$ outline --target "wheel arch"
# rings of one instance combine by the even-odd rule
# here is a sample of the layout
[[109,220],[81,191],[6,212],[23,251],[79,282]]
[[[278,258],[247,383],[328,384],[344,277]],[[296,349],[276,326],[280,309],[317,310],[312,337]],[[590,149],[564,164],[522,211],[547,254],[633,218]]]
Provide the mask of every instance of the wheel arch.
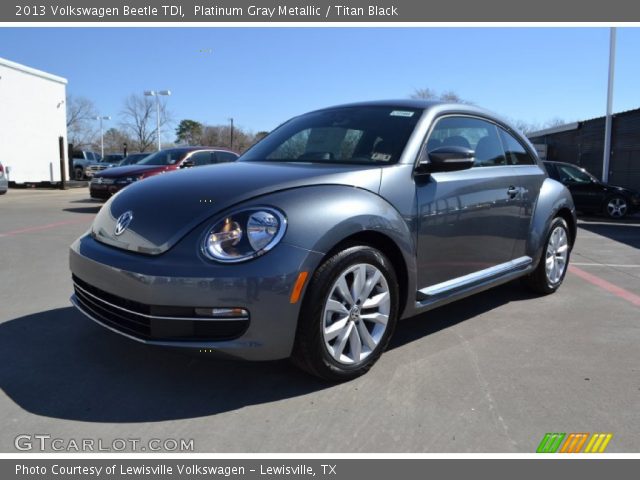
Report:
[[409,275],[405,259],[398,245],[388,236],[383,233],[376,231],[361,231],[348,236],[343,239],[327,252],[323,258],[321,264],[329,258],[343,250],[355,246],[367,246],[377,249],[389,259],[394,270],[398,281],[399,291],[399,317],[401,319],[409,298]]

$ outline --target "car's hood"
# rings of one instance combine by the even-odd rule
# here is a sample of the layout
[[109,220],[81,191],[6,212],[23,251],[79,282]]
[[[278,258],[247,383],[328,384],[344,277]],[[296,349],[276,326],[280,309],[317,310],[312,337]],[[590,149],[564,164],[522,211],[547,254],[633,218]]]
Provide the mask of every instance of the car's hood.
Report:
[[600,183],[610,192],[615,192],[628,195],[631,196],[636,195],[639,193],[637,191],[623,187],[613,185],[606,183]]
[[103,171],[95,175],[95,177],[100,177],[111,178],[131,176],[139,175],[153,171],[165,170],[168,166],[156,165],[135,165],[117,166]]
[[[158,175],[131,185],[112,197],[99,212],[92,227],[92,235],[101,242],[123,249],[155,255],[165,252],[197,225],[220,212],[240,202],[275,191],[312,185],[333,184],[353,186],[378,192],[382,168],[371,166],[340,166],[333,164],[308,164],[261,162],[235,162],[183,170],[166,175]],[[125,232],[115,236],[117,219],[129,210],[134,216]]]

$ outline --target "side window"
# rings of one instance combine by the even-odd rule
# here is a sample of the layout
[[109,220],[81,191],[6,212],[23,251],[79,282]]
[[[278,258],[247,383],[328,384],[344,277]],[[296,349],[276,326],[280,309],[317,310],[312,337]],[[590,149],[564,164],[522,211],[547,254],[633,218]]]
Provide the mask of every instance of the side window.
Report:
[[231,162],[235,161],[238,157],[234,154],[229,152],[219,151],[218,151],[213,154],[214,156],[214,163],[224,163]]
[[212,152],[206,151],[201,151],[193,154],[188,158],[194,163],[194,166],[201,166],[210,164],[211,160]]
[[536,163],[532,156],[527,151],[521,143],[510,134],[501,128],[500,133],[507,159],[509,165],[532,165]]
[[457,146],[471,149],[475,151],[475,167],[506,165],[506,161],[496,126],[489,122],[480,119],[469,117],[452,117],[444,117],[438,121],[427,142],[427,153],[441,147]]

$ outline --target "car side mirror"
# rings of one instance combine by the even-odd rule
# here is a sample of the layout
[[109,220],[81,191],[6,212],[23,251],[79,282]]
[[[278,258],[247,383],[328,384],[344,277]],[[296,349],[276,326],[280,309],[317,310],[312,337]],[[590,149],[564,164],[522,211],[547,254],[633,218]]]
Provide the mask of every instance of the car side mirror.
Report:
[[428,159],[421,160],[417,169],[418,173],[423,173],[448,172],[469,169],[474,165],[475,155],[475,151],[469,148],[457,146],[446,146],[437,148],[428,153]]
[[185,160],[180,166],[180,168],[190,168],[195,166],[195,163],[191,160]]

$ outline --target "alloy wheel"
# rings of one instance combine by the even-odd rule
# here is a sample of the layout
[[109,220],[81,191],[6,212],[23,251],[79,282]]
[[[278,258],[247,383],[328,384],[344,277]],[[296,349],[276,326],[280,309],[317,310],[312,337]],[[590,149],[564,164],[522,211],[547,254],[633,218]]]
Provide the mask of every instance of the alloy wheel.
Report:
[[567,264],[569,249],[567,231],[561,226],[556,226],[549,237],[546,251],[545,262],[545,267],[547,279],[552,285],[556,284],[562,280]]
[[609,217],[616,218],[620,218],[625,216],[627,212],[627,203],[625,199],[621,197],[613,197],[608,201],[606,209]]
[[370,264],[361,263],[351,266],[340,274],[332,286],[324,307],[322,330],[325,347],[330,355],[336,362],[346,365],[356,365],[362,362],[374,351],[381,341],[387,329],[391,305],[390,291],[386,278],[378,268]]

